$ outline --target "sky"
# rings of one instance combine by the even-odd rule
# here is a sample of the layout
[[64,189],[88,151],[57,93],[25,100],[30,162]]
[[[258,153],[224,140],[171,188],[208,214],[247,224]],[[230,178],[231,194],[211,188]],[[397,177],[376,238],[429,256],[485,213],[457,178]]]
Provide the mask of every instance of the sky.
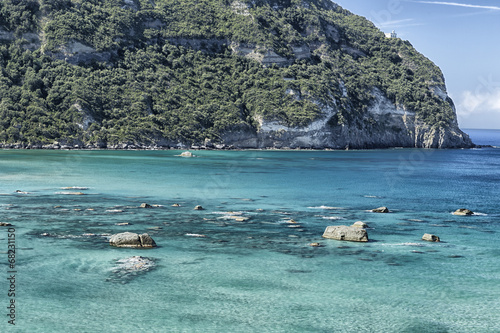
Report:
[[399,38],[410,41],[414,47],[441,68],[445,77],[448,93],[455,103],[460,127],[467,129],[500,129],[500,0],[465,0],[441,1],[393,0],[332,0],[336,3],[355,14],[366,17],[385,33],[395,30]]

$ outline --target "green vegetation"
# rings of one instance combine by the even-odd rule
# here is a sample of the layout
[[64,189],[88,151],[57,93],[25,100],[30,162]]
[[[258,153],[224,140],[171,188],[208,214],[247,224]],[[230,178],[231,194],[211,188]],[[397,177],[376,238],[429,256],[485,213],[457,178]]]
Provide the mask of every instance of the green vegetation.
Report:
[[[196,0],[40,0],[5,0],[0,3],[0,31],[16,37],[0,40],[0,143],[46,144],[58,141],[78,144],[117,143],[152,144],[161,140],[173,142],[201,143],[206,137],[217,143],[225,132],[233,128],[256,129],[258,117],[277,120],[290,126],[304,126],[321,115],[321,105],[336,106],[340,112],[329,122],[333,127],[344,123],[359,124],[373,97],[375,87],[393,102],[417,113],[421,120],[432,126],[446,126],[456,119],[451,105],[432,93],[432,87],[445,85],[440,69],[416,51],[410,44],[399,39],[388,39],[368,21],[326,1],[279,0],[269,1]],[[235,45],[249,46],[264,54],[270,49],[288,60],[287,64],[263,66],[260,62],[234,53]],[[62,47],[77,42],[92,48],[96,52],[64,55]],[[310,56],[299,59],[293,55],[296,46],[307,46],[311,51]],[[42,41],[34,47],[25,41],[25,33],[38,33]]]

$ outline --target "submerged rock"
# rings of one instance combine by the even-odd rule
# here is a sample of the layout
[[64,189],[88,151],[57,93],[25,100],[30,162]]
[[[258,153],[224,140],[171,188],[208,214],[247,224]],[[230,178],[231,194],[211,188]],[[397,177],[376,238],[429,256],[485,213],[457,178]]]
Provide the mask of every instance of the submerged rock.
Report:
[[435,242],[440,242],[440,238],[438,236],[431,234],[430,234],[427,233],[423,235],[422,240],[426,241]]
[[122,283],[126,283],[137,276],[153,269],[156,265],[155,260],[148,258],[140,256],[134,256],[129,258],[121,259],[116,261],[116,266],[112,270],[112,277],[107,280],[110,281],[119,282]]
[[388,208],[386,207],[378,207],[380,208],[373,209],[370,211],[377,213],[388,213],[390,212]]
[[111,236],[109,241],[111,246],[122,247],[147,248],[156,247],[156,243],[147,233],[139,235],[140,234],[128,232],[121,233]]
[[474,215],[474,212],[470,211],[472,210],[461,208],[463,209],[459,209],[454,212],[453,215],[466,216]]
[[323,234],[324,238],[347,241],[364,242],[368,242],[368,234],[366,230],[358,227],[349,226],[345,226],[328,226]]

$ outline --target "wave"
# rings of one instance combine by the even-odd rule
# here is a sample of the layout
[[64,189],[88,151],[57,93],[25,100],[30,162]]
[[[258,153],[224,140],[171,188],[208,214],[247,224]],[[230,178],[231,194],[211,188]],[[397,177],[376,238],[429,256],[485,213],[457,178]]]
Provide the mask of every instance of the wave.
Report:
[[321,206],[309,207],[306,208],[313,209],[321,209],[330,210],[334,210],[345,209],[342,207],[334,207],[322,205]]
[[228,212],[214,211],[216,212],[212,212],[211,214],[222,215],[227,215],[225,216],[229,215],[234,216],[239,215],[243,215],[243,212],[241,211]]
[[[487,216],[490,214],[478,212],[475,212],[471,215],[468,216]],[[454,212],[450,212],[450,214],[454,215]],[[462,215],[458,215],[456,216],[460,216]]]
[[106,210],[106,212],[113,213],[120,213],[124,212],[124,210],[118,209],[110,209]]
[[86,190],[90,189],[88,187],[72,186],[70,187],[63,187],[60,189],[65,190]]
[[379,245],[384,246],[408,246],[421,247],[425,247],[426,245],[421,243],[409,242],[406,242],[402,243],[383,243]]
[[479,216],[488,216],[488,214],[479,212],[474,212],[473,217],[474,215]]

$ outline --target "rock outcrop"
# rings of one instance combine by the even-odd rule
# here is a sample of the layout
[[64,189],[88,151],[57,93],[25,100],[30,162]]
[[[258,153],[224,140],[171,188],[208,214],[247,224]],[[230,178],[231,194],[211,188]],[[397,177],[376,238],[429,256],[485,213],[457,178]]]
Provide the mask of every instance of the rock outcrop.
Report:
[[459,209],[454,212],[453,215],[463,216],[467,216],[474,215],[474,212],[468,209],[462,208],[463,209]]
[[352,226],[328,226],[325,230],[322,237],[332,239],[345,241],[362,242],[368,242],[368,232],[364,229]]
[[422,240],[432,242],[440,242],[440,238],[438,236],[431,234],[426,233],[426,234],[423,235]]
[[338,112],[336,100],[331,100],[329,104],[319,104],[322,114],[315,120],[306,126],[298,127],[292,127],[275,120],[270,120],[259,116],[254,119],[258,125],[256,128],[242,128],[229,130],[223,136],[223,142],[227,145],[232,145],[238,148],[287,148],[340,149],[350,148],[355,149],[384,148],[393,147],[418,148],[469,148],[474,146],[468,135],[458,128],[458,124],[455,119],[448,126],[440,127],[432,127],[427,124],[413,111],[393,103],[377,88],[372,89],[372,103],[356,124],[339,124],[332,120],[336,119]]
[[145,248],[149,248],[156,247],[156,243],[147,233],[143,234],[140,234],[128,232],[116,234],[111,237],[109,241],[111,246],[122,247]]
[[109,51],[101,52],[96,51],[96,49],[81,42],[76,40],[73,40],[62,46],[56,51],[48,52],[46,53],[54,59],[63,60],[71,64],[76,65],[80,63],[89,63],[93,61],[108,63],[113,53]]
[[390,212],[388,208],[386,207],[378,207],[380,208],[372,209],[371,212],[378,213],[388,213]]
[[352,226],[353,227],[361,228],[364,229],[368,227],[369,226],[365,223],[361,221],[359,221],[355,222]]

